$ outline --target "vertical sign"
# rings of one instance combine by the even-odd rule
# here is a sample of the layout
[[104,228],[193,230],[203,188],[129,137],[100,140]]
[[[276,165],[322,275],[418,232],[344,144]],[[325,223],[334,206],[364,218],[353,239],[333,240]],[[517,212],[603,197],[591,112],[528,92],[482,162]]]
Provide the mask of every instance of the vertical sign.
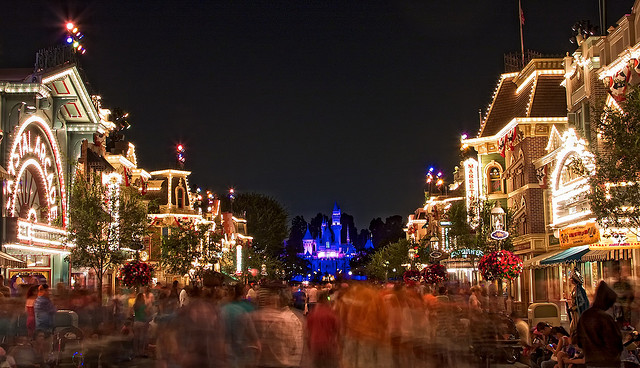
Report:
[[478,225],[478,213],[479,183],[478,170],[479,164],[475,159],[470,158],[464,161],[465,183],[465,190],[466,192],[465,197],[469,224],[474,228]]

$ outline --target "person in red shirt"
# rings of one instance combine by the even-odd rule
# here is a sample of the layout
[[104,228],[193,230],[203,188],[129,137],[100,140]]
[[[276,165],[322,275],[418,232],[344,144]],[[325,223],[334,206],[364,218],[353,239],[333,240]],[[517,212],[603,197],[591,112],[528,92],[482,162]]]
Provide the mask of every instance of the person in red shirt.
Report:
[[338,319],[335,313],[331,308],[328,302],[328,296],[325,292],[318,296],[318,302],[315,308],[311,310],[307,318],[308,343],[313,363],[315,368],[326,368],[339,366],[339,353],[338,349],[339,325]]

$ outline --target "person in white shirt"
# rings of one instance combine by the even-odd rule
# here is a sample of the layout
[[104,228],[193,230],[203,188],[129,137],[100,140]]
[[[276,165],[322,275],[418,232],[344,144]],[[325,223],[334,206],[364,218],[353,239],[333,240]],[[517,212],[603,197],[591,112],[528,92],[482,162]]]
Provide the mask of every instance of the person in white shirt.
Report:
[[185,306],[189,304],[189,295],[187,291],[187,287],[185,286],[186,287],[182,289],[179,295],[179,307],[181,307]]

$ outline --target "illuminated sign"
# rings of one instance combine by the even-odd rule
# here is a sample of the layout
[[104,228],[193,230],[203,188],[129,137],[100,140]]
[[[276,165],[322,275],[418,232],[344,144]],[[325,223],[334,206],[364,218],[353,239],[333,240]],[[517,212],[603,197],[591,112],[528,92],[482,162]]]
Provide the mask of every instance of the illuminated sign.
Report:
[[593,221],[584,225],[573,226],[560,230],[559,233],[560,247],[565,248],[596,243],[600,240],[600,232]]
[[[574,129],[570,128],[564,134],[562,138],[563,142],[561,149],[557,156],[556,165],[552,174],[552,191],[553,227],[559,227],[577,221],[594,217],[591,211],[587,195],[590,190],[587,176],[595,170],[594,157],[586,148],[586,143],[577,137]],[[576,170],[576,165],[582,165],[587,173]]]
[[463,163],[464,167],[465,181],[465,197],[469,224],[474,228],[478,226],[478,214],[479,216],[478,208],[479,190],[478,163],[475,159],[469,158]]
[[55,136],[46,122],[39,117],[33,116],[26,120],[19,128],[14,135],[7,166],[7,172],[15,178],[8,182],[8,194],[7,209],[10,216],[23,218],[33,222],[50,224],[59,218],[64,227],[65,221],[65,208],[66,204],[62,166]]
[[485,254],[481,251],[482,250],[463,248],[465,249],[459,249],[454,251],[450,253],[451,258],[467,258],[468,256],[481,257]]
[[502,240],[508,238],[509,234],[507,231],[501,230],[494,230],[490,235],[491,238],[495,240]]
[[640,241],[638,238],[638,236],[626,230],[612,231],[610,230],[603,233],[599,242],[595,244],[591,244],[588,248],[595,250],[603,250],[626,249],[636,249],[640,248]]

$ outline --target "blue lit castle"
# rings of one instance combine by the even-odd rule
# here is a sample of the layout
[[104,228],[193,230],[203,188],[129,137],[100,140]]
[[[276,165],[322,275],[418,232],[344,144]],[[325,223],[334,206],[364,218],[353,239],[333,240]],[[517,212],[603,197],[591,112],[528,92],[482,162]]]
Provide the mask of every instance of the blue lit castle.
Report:
[[328,275],[334,276],[339,273],[347,274],[350,269],[350,259],[355,256],[356,250],[350,239],[348,228],[346,234],[346,243],[341,243],[342,226],[340,220],[341,216],[341,212],[339,207],[336,202],[332,214],[331,226],[329,227],[326,221],[323,221],[318,237],[314,238],[308,228],[303,238],[303,246],[304,250],[303,257],[310,262],[312,272],[321,277]]

